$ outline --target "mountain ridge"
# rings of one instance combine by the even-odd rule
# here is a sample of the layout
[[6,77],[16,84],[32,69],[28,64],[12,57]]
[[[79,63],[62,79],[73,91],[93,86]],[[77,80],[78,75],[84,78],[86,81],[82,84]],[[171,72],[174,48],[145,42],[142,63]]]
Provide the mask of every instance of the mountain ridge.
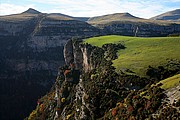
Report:
[[[10,17],[16,16],[16,14],[18,18],[19,15],[19,17],[24,14],[34,15],[43,14],[47,14],[47,16],[58,16],[70,19],[78,20],[90,23],[92,23],[96,21],[103,21],[107,22],[116,21],[121,21],[123,20],[128,21],[126,20],[134,21],[132,20],[143,22],[150,22],[154,23],[155,22],[162,22],[158,20],[166,21],[173,22],[180,24],[180,9],[178,9],[166,12],[156,16],[152,17],[149,19],[142,18],[134,16],[131,14],[127,12],[123,13],[116,13],[103,15],[99,16],[91,17],[76,17],[60,13],[42,13],[35,9],[31,8],[30,8],[22,13],[9,15],[1,16],[0,15],[1,19],[2,17],[4,18],[9,16]],[[153,21],[156,20],[158,21]]]
[[94,17],[89,18],[88,21],[93,21],[97,20],[98,21],[103,20],[101,21],[106,20],[115,21],[121,19],[142,19],[137,17],[136,17],[132,15],[129,13],[115,13],[113,14],[109,14],[100,16]]
[[176,9],[176,10],[169,11],[156,16],[149,19],[156,20],[161,20],[174,21],[180,22],[180,9]]

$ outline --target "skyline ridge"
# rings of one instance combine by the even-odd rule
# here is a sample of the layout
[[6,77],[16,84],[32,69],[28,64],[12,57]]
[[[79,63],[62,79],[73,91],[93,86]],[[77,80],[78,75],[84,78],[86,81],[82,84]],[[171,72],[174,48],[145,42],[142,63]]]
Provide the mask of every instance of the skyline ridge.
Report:
[[[63,15],[62,16],[70,17],[74,18],[72,17],[77,18],[75,16],[67,15],[69,14],[59,13],[45,13],[38,10],[34,8],[28,8],[28,9],[20,13],[7,15],[0,15],[0,17],[7,16],[11,16],[25,13],[36,14],[40,14],[40,13],[44,14],[53,15],[61,15],[59,16]],[[138,16],[136,16],[128,12],[125,12],[121,13],[115,13],[107,14],[96,16],[89,17],[83,16],[78,16],[84,18],[90,18],[88,19],[102,17],[103,16],[116,15],[120,15],[120,14],[126,17],[131,17],[143,19],[146,19],[146,18],[142,18]],[[150,18],[147,19],[149,19],[151,19],[161,15],[166,15],[164,14],[176,11],[179,11],[180,9],[174,9],[176,10],[167,11],[163,13],[161,13],[158,15],[154,16]]]
[[0,3],[0,16],[5,15],[15,14],[23,12],[29,8],[33,8],[38,10],[42,12],[43,13],[63,13],[70,16],[79,17],[88,17],[101,16],[107,14],[119,13],[123,13],[127,12],[132,14],[141,18],[150,18],[158,15],[167,11],[176,10],[174,9],[179,9],[180,4],[180,0],[165,0],[161,1],[151,0],[145,1],[147,0],[97,0],[99,1],[93,0],[75,0],[77,1],[71,0],[37,0],[39,1],[31,0],[25,0],[21,1],[19,0],[15,1],[11,0],[1,0]]

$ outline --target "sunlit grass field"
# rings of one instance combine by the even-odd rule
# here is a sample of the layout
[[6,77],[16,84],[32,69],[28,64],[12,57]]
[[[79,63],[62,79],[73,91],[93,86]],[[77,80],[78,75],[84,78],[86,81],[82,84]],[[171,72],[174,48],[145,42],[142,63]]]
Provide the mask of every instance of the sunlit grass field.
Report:
[[165,89],[173,88],[175,86],[180,85],[180,74],[173,76],[159,82],[160,83],[164,84],[161,86],[161,88],[167,90]]
[[144,76],[149,65],[153,66],[151,67],[156,67],[160,65],[166,64],[168,59],[175,59],[180,60],[180,37],[150,37],[146,38],[140,37],[133,37],[123,36],[112,35],[108,36],[103,36],[90,38],[85,40],[85,43],[93,44],[92,45],[101,47],[103,44],[112,43],[121,43],[125,45],[126,49],[118,51],[118,59],[114,60],[112,65],[116,67],[116,71],[119,72],[119,70],[129,69],[136,73],[137,75]]

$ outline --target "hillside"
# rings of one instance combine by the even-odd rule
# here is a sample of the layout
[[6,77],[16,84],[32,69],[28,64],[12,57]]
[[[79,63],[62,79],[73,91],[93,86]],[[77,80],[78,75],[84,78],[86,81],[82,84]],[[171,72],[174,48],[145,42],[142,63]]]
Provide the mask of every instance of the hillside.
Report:
[[57,19],[71,20],[76,20],[85,22],[90,18],[88,17],[74,17],[63,14],[59,13],[51,13],[46,16],[59,20]]
[[161,89],[165,89],[165,92],[168,97],[170,103],[172,104],[174,100],[176,100],[180,98],[180,90],[179,92],[180,86],[180,74],[176,74],[178,75],[175,75],[164,80],[161,80],[159,83],[163,85],[159,87],[163,88]]
[[[168,78],[164,80],[162,80],[158,83],[156,84],[158,84],[162,83],[163,85],[162,84],[161,88],[166,90],[169,89],[170,89],[179,85],[180,79],[180,74],[173,76]],[[179,95],[180,95],[180,94],[179,93]]]
[[125,45],[126,49],[118,51],[118,59],[117,59],[113,61],[113,65],[114,67],[115,65],[117,73],[119,70],[126,71],[124,70],[129,69],[131,70],[137,74],[143,76],[145,76],[146,70],[147,69],[149,65],[155,67],[165,64],[168,60],[175,59],[180,60],[180,54],[179,56],[180,46],[180,37],[155,37],[149,38],[131,37],[130,37],[110,35],[110,36],[95,37],[87,39],[85,42],[93,45],[101,47],[103,45],[109,43],[121,43]]
[[[82,119],[87,120],[101,120],[105,119],[112,120],[123,119],[142,120],[149,119],[154,120],[159,119],[172,118],[178,120],[180,102],[179,95],[179,84],[180,62],[176,61],[176,64],[169,64],[170,66],[177,67],[176,71],[168,69],[162,66],[150,67],[148,71],[153,74],[157,71],[161,76],[160,80],[150,74],[146,74],[151,76],[145,78],[137,75],[125,73],[126,72],[117,73],[112,65],[112,61],[116,59],[118,50],[121,51],[128,49],[127,45],[118,42],[115,44],[112,43],[106,44],[102,42],[98,45],[102,47],[93,46],[87,43],[82,43],[81,39],[76,40],[74,39],[68,41],[64,49],[64,57],[66,62],[65,66],[59,68],[59,71],[55,82],[50,92],[38,100],[36,107],[26,119],[28,120],[35,119],[57,119],[78,120]],[[162,84],[166,85],[170,83],[170,81],[174,81],[169,88],[174,90],[168,91],[164,88]],[[168,101],[172,94],[176,96],[171,99],[171,102]],[[169,78],[171,76],[175,75],[177,74],[179,75]],[[117,36],[122,38],[124,36]],[[108,40],[106,36],[106,43]],[[158,83],[157,86],[153,84]]]
[[170,11],[156,16],[149,19],[156,20],[161,20],[174,21],[180,22],[180,9],[175,9],[177,10]]

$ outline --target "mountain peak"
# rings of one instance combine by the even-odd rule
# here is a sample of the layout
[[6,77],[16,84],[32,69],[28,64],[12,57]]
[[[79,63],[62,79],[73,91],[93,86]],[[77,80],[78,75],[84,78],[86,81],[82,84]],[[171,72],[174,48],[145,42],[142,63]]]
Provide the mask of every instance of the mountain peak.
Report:
[[42,13],[32,8],[30,8],[24,12],[23,13],[36,14]]
[[128,19],[132,19],[130,20],[135,19],[141,19],[139,18],[134,16],[127,12],[125,13],[117,13],[105,15],[94,17],[91,18],[87,21],[90,22],[98,22],[96,21],[101,22],[105,21],[103,22],[107,21],[105,22],[109,21],[107,22],[114,21],[118,21]]
[[129,17],[134,17],[134,16],[127,12],[125,13],[120,13],[124,16]]
[[118,16],[122,18],[138,18],[134,16],[127,12],[125,13],[119,13],[111,14],[117,16]]

